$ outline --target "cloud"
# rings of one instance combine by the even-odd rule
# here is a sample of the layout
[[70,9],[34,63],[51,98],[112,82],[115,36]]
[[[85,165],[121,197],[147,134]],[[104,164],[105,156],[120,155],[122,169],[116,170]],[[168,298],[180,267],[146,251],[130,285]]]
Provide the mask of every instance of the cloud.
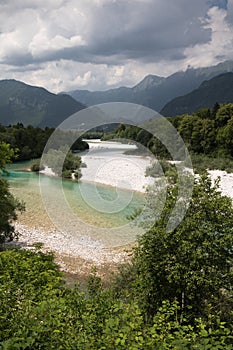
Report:
[[[10,0],[6,2],[0,0],[0,59],[2,78],[11,77],[23,78],[40,84],[46,82],[45,86],[54,90],[65,89],[71,86],[103,89],[120,85],[134,84],[146,74],[153,73],[163,75],[172,73],[177,69],[184,68],[189,64],[198,65],[198,48],[202,54],[202,62],[210,62],[211,53],[215,59],[218,55],[216,44],[219,40],[216,33],[224,32],[232,19],[232,0],[228,0],[228,13],[226,8],[227,0],[197,0],[191,4],[186,0],[48,0]],[[230,54],[229,49],[230,37],[225,47],[221,46],[227,58]],[[221,25],[218,21],[217,15],[220,15]],[[207,47],[207,55],[203,53]]]
[[187,57],[187,61],[190,65],[195,67],[212,65],[218,62],[220,58],[223,62],[223,60],[228,60],[233,59],[233,26],[227,19],[228,14],[227,10],[222,9],[218,7],[212,7],[208,12],[208,19],[206,23],[207,28],[211,29],[212,34],[210,42],[202,45],[198,44],[185,50],[185,53]]
[[193,41],[202,43],[207,42],[210,38],[210,34],[209,30],[203,28],[200,18],[208,7],[203,6],[203,1],[195,1],[191,7],[186,0],[166,1],[157,0],[144,2],[139,0],[135,7],[132,1],[120,1],[114,2],[110,1],[103,7],[97,10],[91,22],[92,30],[92,34],[89,38],[89,47],[94,57],[116,57],[120,60],[129,59],[135,59],[143,61],[155,61],[164,57],[174,59],[174,57],[182,58],[183,49],[193,43]]
[[229,23],[232,25],[233,25],[233,0],[228,0],[227,13],[226,19],[228,22]]
[[43,60],[47,61],[57,59],[71,59],[76,61],[96,63],[106,63],[106,57],[111,61],[130,59],[136,59],[148,61],[155,60],[166,55],[172,59],[176,57],[182,58],[182,49],[194,42],[205,42],[209,40],[210,34],[208,30],[203,29],[199,18],[206,10],[202,0],[198,0],[191,6],[184,0],[177,0],[173,2],[166,0],[140,1],[135,2],[131,0],[107,1],[88,1],[84,2],[80,0],[78,8],[75,1],[66,2],[60,0],[60,7],[53,8],[54,0],[47,3],[40,1],[28,1],[20,8],[14,12],[11,0],[8,7],[4,5],[1,12],[2,26],[1,45],[3,49],[1,59],[3,63],[19,64],[17,58],[25,56],[26,65],[31,56],[31,63]]

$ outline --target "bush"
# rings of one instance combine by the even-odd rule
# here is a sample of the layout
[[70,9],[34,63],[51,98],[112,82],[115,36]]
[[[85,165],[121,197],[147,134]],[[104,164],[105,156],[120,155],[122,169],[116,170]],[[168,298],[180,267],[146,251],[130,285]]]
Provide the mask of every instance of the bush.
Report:
[[37,172],[38,172],[45,169],[45,166],[40,163],[40,160],[37,160],[33,161],[33,162],[30,169],[32,170],[30,171]]

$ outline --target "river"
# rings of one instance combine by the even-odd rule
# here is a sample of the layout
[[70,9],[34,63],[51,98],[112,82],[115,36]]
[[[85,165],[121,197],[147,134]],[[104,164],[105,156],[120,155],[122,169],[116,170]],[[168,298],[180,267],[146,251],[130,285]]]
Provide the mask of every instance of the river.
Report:
[[[129,218],[136,210],[144,208],[146,195],[135,190],[142,189],[142,184],[146,182],[141,170],[145,171],[145,165],[149,164],[149,160],[134,156],[125,156],[124,152],[135,146],[115,143],[92,141],[90,145],[90,151],[82,155],[87,167],[82,169],[83,175],[82,179],[79,183],[68,180],[60,180],[56,177],[38,174],[26,171],[30,168],[30,162],[18,162],[10,166],[8,179],[12,193],[20,200],[25,203],[26,211],[19,215],[18,222],[30,228],[36,228],[45,231],[59,230],[75,237],[87,236],[95,241],[99,241],[106,247],[113,247],[127,244],[134,241],[141,233],[141,229],[132,224]],[[62,187],[62,196],[59,194]]]

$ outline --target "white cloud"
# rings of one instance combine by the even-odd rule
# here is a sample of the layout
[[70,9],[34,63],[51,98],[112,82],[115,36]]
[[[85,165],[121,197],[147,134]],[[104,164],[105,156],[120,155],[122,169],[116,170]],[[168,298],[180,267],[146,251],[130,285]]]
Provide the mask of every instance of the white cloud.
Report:
[[198,44],[188,48],[185,51],[187,58],[186,62],[193,67],[206,66],[214,64],[222,60],[233,59],[233,27],[230,23],[226,21],[227,11],[223,9],[219,9],[218,7],[212,7],[208,12],[209,19],[205,22],[207,28],[211,29],[212,34],[211,41],[205,44]]

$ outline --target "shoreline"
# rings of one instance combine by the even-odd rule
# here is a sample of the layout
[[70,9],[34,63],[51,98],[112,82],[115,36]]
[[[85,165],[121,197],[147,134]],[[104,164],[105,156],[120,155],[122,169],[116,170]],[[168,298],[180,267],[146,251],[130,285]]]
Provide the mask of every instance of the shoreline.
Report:
[[[11,245],[25,249],[35,249],[35,243],[42,243],[42,251],[51,251],[55,254],[55,259],[60,266],[62,271],[74,274],[82,272],[85,270],[91,271],[91,267],[95,266],[99,268],[105,266],[110,266],[115,267],[129,259],[129,252],[127,249],[131,250],[133,244],[110,248],[105,247],[100,241],[95,241],[88,236],[74,237],[55,230],[47,230],[45,231],[38,227],[31,228],[16,221],[15,226],[16,231],[19,235],[16,241],[7,243],[6,245]],[[71,263],[72,260],[74,262],[78,260],[82,264]],[[69,261],[68,265],[65,261]]]
[[[65,235],[54,228],[47,228],[42,225],[29,227],[19,221],[14,225],[19,234],[19,238],[15,245],[28,249],[32,249],[34,244],[38,242],[44,243],[42,250],[47,251],[53,251],[57,261],[63,271],[73,274],[91,272],[91,268],[94,265],[100,268],[107,266],[115,267],[129,259],[131,253],[126,251],[127,249],[131,250],[134,243],[123,246],[110,248],[104,247],[103,243],[94,240],[84,233],[82,236],[74,237],[70,234]],[[126,156],[121,153],[122,144],[118,145],[119,149],[117,149],[117,143],[113,142],[109,142],[109,147],[115,145],[114,150],[109,153],[104,153],[101,142],[95,141],[92,145],[90,152],[82,156],[82,160],[86,163],[87,167],[82,168],[83,175],[80,182],[84,182],[118,188],[127,191],[131,190],[142,194],[146,192],[146,187],[154,182],[154,178],[145,177],[146,168],[150,165],[152,158],[132,155]],[[228,174],[224,171],[216,170],[207,170],[213,181],[220,175],[220,188],[222,194],[233,198],[233,173]],[[47,176],[54,176],[53,172],[48,168],[40,172]],[[129,149],[131,145],[127,145]]]
[[[149,176],[145,176],[146,170],[151,164],[153,158],[149,156],[133,155],[125,155],[124,152],[131,149],[135,150],[136,146],[134,145],[124,144],[114,141],[101,141],[97,139],[88,142],[89,146],[89,150],[82,155],[80,154],[82,161],[86,166],[80,168],[82,175],[78,182],[92,183],[135,192],[145,193],[148,186],[153,185],[154,179]],[[39,173],[48,176],[57,176],[47,165],[44,170],[39,171]],[[73,175],[71,181],[74,180]]]

